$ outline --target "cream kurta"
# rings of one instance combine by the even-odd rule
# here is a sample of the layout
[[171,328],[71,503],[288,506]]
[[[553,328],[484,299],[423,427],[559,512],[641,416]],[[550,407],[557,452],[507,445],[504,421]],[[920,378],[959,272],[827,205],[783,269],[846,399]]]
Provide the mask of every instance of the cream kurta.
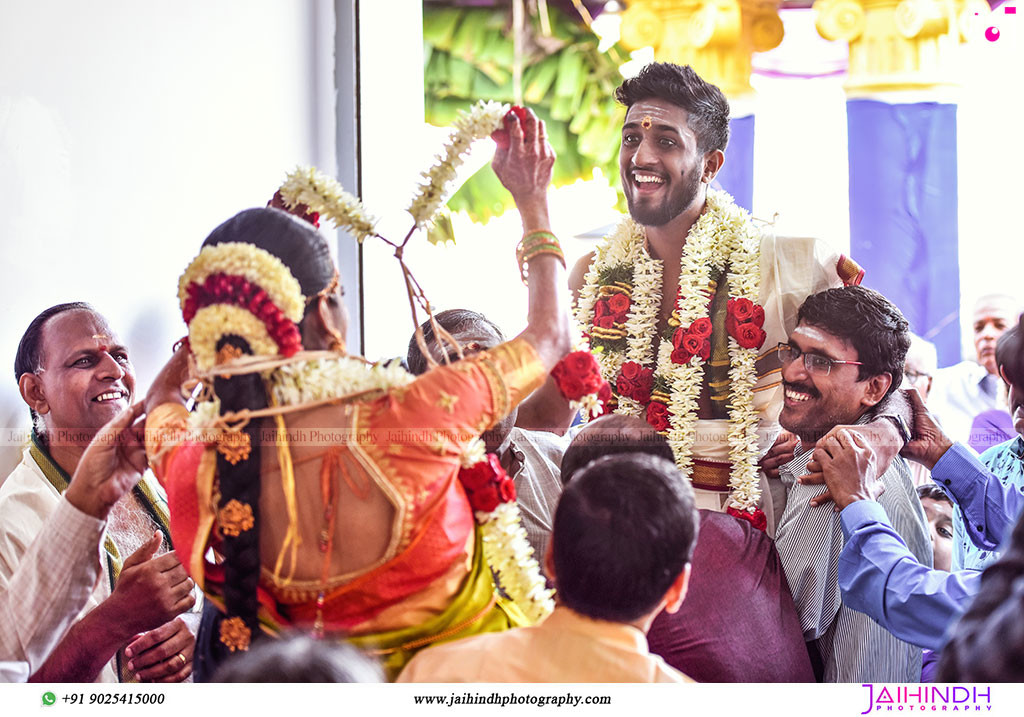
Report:
[[645,633],[630,625],[589,619],[565,607],[558,607],[546,620],[534,626],[475,636],[427,649],[415,657],[400,675],[397,682],[461,682],[506,683],[539,682],[562,683],[632,682],[647,683],[682,683],[694,681],[671,667],[660,657],[649,652]]
[[[31,454],[30,447],[25,447],[21,462],[0,486],[0,586],[7,587],[15,570],[36,537],[42,530],[46,521],[59,505],[61,496],[49,481]],[[103,576],[97,583],[86,605],[75,621],[80,619],[110,596],[111,590],[110,562],[103,555]],[[96,682],[118,682],[116,655],[104,667],[97,678]],[[148,476],[143,479],[154,493],[160,490]],[[24,660],[26,656],[19,654],[15,659]]]

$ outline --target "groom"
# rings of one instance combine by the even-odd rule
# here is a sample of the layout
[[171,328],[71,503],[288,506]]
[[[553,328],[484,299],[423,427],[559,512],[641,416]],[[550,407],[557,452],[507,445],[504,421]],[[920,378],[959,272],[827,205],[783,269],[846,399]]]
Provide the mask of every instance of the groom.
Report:
[[[591,253],[577,263],[568,279],[576,301],[576,315],[614,390],[615,411],[640,416],[668,437],[678,465],[691,475],[699,507],[733,512],[774,534],[775,518],[782,513],[785,492],[777,480],[778,466],[792,458],[793,440],[778,427],[782,393],[776,347],[796,325],[796,310],[807,296],[827,288],[859,283],[864,273],[856,263],[814,239],[777,237],[760,231],[728,195],[708,187],[723,166],[729,135],[729,105],[721,90],[700,78],[690,67],[655,62],[617,88],[616,97],[627,109],[620,147],[620,177],[631,215]],[[520,413],[520,426],[562,431],[571,419],[571,410],[545,387]],[[902,446],[889,421],[861,429],[879,434],[875,437]],[[751,466],[760,459],[761,472]]]

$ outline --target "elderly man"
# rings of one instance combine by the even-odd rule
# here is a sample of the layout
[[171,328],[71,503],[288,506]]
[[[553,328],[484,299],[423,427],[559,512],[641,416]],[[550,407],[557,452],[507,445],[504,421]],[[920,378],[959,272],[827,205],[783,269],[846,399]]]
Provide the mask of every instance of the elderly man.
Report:
[[415,656],[398,678],[401,682],[693,682],[649,652],[645,636],[652,622],[661,611],[677,612],[686,594],[699,521],[691,488],[669,461],[645,455],[622,455],[597,459],[575,474],[565,489],[555,515],[553,535],[546,558],[547,568],[557,584],[559,605],[550,616],[535,626],[479,635],[429,648]]
[[[989,411],[997,411],[1005,417],[1005,402],[1001,400],[995,352],[997,342],[1004,332],[1016,323],[1021,311],[1020,301],[1001,293],[981,297],[975,304],[973,319],[975,359],[964,361],[936,372],[928,404],[942,423],[944,430],[956,441],[970,443],[973,422],[978,415]],[[982,451],[1000,441],[996,440],[979,447]],[[1005,419],[999,423],[1009,426],[1009,421]]]
[[[99,430],[132,402],[135,380],[128,354],[102,316],[84,303],[51,306],[32,321],[20,343],[14,368],[22,397],[30,408],[35,430],[21,462],[0,487],[0,585],[7,585],[48,518],[56,511],[84,452]],[[81,617],[35,677],[43,681],[183,680],[189,676],[194,639],[184,621],[175,618],[193,606],[192,583],[170,548],[166,525],[166,506],[153,485],[143,480],[111,510],[103,564],[106,578],[98,583]]]
[[138,481],[147,465],[140,426],[132,426],[143,410],[139,404],[120,414],[101,430],[82,456],[69,487],[20,562],[6,588],[0,588],[0,682],[21,682],[29,678],[31,671],[39,667],[86,604],[101,573],[100,546],[110,510]]
[[[503,467],[515,482],[518,503],[527,537],[539,561],[545,553],[552,528],[552,519],[563,487],[559,477],[559,466],[566,443],[561,437],[549,432],[522,429],[515,426],[518,410],[516,406],[509,414],[481,436],[488,452],[497,455]],[[467,310],[455,309],[437,313],[434,321],[458,341],[467,355],[491,349],[506,341],[500,328],[480,313]],[[411,374],[422,375],[429,368],[414,335],[409,342],[407,362]],[[427,346],[437,361],[441,360],[440,345],[434,334],[432,324],[428,321],[421,326]],[[457,360],[458,356],[452,351],[449,357]]]
[[[801,440],[794,459],[780,468],[780,476],[788,491],[786,507],[779,524],[776,543],[813,659],[818,656],[824,682],[914,682],[921,677],[921,650],[898,639],[862,614],[843,605],[836,574],[843,539],[839,517],[830,506],[811,501],[821,490],[796,482],[807,470],[815,442],[841,425],[863,424],[881,402],[899,387],[909,341],[906,321],[896,307],[876,292],[859,287],[831,289],[809,297],[799,309],[797,327],[790,333],[789,342],[778,347],[785,398],[779,422]],[[885,491],[880,501],[896,529],[919,562],[931,566],[932,556],[927,524],[905,462],[898,457],[879,466]],[[908,431],[902,418],[893,417],[903,434]],[[845,430],[856,434],[859,427]]]

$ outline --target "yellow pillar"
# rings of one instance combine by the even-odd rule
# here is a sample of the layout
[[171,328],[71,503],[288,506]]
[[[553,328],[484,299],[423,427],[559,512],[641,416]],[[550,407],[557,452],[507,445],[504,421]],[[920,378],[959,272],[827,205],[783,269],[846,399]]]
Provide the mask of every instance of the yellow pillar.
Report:
[[752,53],[766,51],[778,46],[783,39],[783,27],[778,15],[778,0],[632,0],[622,14],[621,43],[629,50],[652,46],[657,60],[691,65],[702,78],[718,86],[731,99],[753,93],[750,83]]
[[816,27],[824,39],[846,41],[849,45],[849,67],[846,87],[848,94],[854,95],[884,91],[918,90],[954,86],[956,82],[955,62],[958,46],[971,34],[975,34],[979,18],[989,14],[988,4],[982,0],[815,0],[813,7],[817,14]]

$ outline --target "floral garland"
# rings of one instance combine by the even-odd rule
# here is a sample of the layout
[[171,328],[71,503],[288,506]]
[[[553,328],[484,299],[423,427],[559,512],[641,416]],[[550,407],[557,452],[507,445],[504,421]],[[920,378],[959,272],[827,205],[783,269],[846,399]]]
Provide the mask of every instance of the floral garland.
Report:
[[287,318],[294,322],[301,321],[305,305],[299,283],[280,259],[267,251],[246,243],[238,242],[228,242],[204,247],[179,278],[178,293],[180,308],[184,312],[190,296],[189,290],[192,285],[202,286],[214,274],[242,277],[262,289],[269,298]]
[[261,355],[272,355],[278,353],[278,345],[261,319],[243,307],[225,303],[207,306],[196,311],[189,324],[189,340],[191,349],[199,369],[205,371],[218,364],[217,344],[220,338],[227,334],[240,336],[248,342],[254,354]]
[[451,183],[456,177],[457,169],[463,162],[473,142],[489,136],[501,127],[503,118],[509,111],[509,105],[491,101],[480,100],[468,113],[459,111],[452,125],[452,131],[441,152],[435,157],[436,162],[421,175],[425,180],[419,187],[408,209],[414,220],[416,228],[430,226],[447,196]]
[[[663,263],[646,253],[644,227],[626,217],[598,250],[577,303],[577,320],[590,331],[590,342],[606,377],[615,378],[618,412],[645,418],[654,428],[666,434],[680,469],[690,474],[693,466],[692,451],[705,363],[709,360],[711,327],[708,310],[715,283],[726,275],[730,292],[728,327],[730,366],[729,424],[731,509],[756,521],[761,491],[756,463],[758,455],[757,414],[753,407],[752,389],[756,381],[757,350],[765,339],[763,308],[756,306],[760,291],[759,235],[745,212],[736,206],[728,194],[708,189],[705,210],[689,232],[680,261],[679,295],[669,324],[671,333],[656,341]],[[628,304],[615,296],[626,296]]]
[[496,454],[486,454],[482,459],[477,460],[484,449],[482,441],[475,439],[463,457],[463,466],[458,475],[473,509],[475,519],[481,530],[485,557],[504,591],[531,621],[538,622],[553,611],[553,591],[548,589],[521,523],[521,516],[516,500],[515,484],[502,467]]
[[351,232],[361,244],[365,238],[377,235],[375,228],[378,219],[368,214],[361,201],[356,197],[345,191],[336,180],[320,172],[315,167],[297,167],[288,176],[278,191],[284,201],[293,208],[303,205],[305,214],[311,212],[331,220],[337,228],[343,228]]
[[570,402],[570,407],[576,411],[582,411],[586,418],[596,417],[608,413],[611,394],[610,384],[603,379],[599,364],[590,350],[572,352],[563,357],[553,368],[550,373],[563,397]]

